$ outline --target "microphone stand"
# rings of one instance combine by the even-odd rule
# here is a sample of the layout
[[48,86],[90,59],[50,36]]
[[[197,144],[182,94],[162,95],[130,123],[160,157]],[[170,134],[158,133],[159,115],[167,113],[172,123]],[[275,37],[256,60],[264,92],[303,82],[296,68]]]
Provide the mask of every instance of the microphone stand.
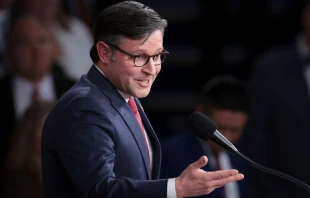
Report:
[[257,163],[240,153],[236,147],[224,137],[221,133],[216,130],[216,132],[209,138],[213,141],[222,147],[229,152],[230,152],[237,155],[243,159],[248,163],[258,169],[273,175],[283,178],[296,184],[302,187],[308,191],[310,192],[310,186],[303,182],[287,174],[268,168]]
[[[228,140],[217,130],[216,131],[217,125],[217,124],[209,118],[203,114],[199,112],[195,112],[188,118],[190,125],[191,129],[195,132],[196,136],[206,141],[209,139],[211,140],[229,152],[230,152],[237,155],[243,159],[248,163],[258,169],[273,175],[283,178],[296,184],[302,187],[308,191],[309,193],[310,191],[310,186],[303,182],[287,174],[268,168],[257,163],[248,158],[238,151],[238,149]],[[195,126],[203,126],[202,130]],[[214,132],[211,136],[210,132]],[[206,131],[208,133],[206,133],[202,131]]]
[[234,154],[236,154],[243,159],[248,163],[258,169],[273,175],[278,176],[294,183],[302,187],[308,191],[309,193],[310,191],[310,186],[303,182],[287,174],[283,173],[279,171],[274,170],[270,168],[268,168],[259,164],[248,158],[238,151]]

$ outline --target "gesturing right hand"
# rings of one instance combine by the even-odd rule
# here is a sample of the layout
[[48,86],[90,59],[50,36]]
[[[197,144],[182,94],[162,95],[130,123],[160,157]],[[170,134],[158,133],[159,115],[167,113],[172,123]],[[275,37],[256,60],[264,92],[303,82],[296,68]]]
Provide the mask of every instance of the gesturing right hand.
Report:
[[186,197],[199,196],[209,194],[215,189],[220,187],[228,183],[233,182],[240,180],[244,178],[243,174],[238,173],[238,171],[234,169],[228,170],[222,170],[211,172],[207,172],[201,169],[204,166],[208,163],[208,159],[206,156],[202,156],[199,160],[189,165],[175,181],[175,185],[177,197]]

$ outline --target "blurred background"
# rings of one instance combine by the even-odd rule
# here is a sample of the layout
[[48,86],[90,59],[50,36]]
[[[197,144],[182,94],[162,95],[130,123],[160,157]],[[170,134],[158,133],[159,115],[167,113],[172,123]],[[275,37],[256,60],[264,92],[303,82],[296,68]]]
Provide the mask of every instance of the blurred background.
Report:
[[[140,2],[148,5],[168,20],[168,27],[165,33],[164,46],[169,53],[148,97],[141,99],[144,109],[161,141],[185,128],[188,116],[194,111],[198,96],[205,82],[214,77],[222,75],[231,75],[241,80],[255,93],[254,87],[250,86],[255,65],[259,57],[270,50],[295,43],[297,38],[303,27],[302,23],[310,25],[310,15],[302,20],[301,13],[303,7],[309,1],[303,0],[219,0],[215,1],[197,0],[141,0]],[[31,100],[22,100],[35,92],[36,85],[23,86],[26,82],[21,79],[15,79],[12,86],[12,76],[24,74],[24,78],[31,79],[36,83],[36,76],[50,76],[54,81],[54,88],[38,83],[41,92],[36,100],[43,101],[55,101],[79,79],[81,75],[87,72],[92,63],[89,55],[89,51],[93,43],[92,38],[92,25],[97,15],[106,7],[121,1],[109,0],[0,0],[0,87],[3,91],[0,105],[4,107],[1,114],[2,134],[1,150],[3,158],[1,168],[3,177],[12,177],[7,175],[5,159],[10,158],[8,149],[17,143],[10,138],[12,131],[18,131],[18,124],[25,122],[25,112],[33,106]],[[35,22],[25,19],[21,19],[26,12],[37,16],[43,26],[39,27]],[[288,72],[283,75],[282,80],[287,78],[288,85],[293,85]],[[286,88],[274,87],[268,93],[277,92]],[[266,73],[261,73],[260,85],[264,86],[264,77]],[[304,100],[309,102],[308,95],[305,90]],[[28,56],[38,57],[38,60],[28,58]],[[283,72],[279,68],[275,74]],[[310,71],[306,76],[310,80]],[[292,86],[292,90],[301,88]],[[286,173],[295,173],[284,169]],[[293,105],[287,101],[286,106]],[[309,114],[303,118],[310,119]],[[45,83],[51,82],[48,77]],[[284,95],[280,99],[287,100]],[[272,87],[273,83],[265,85]],[[25,92],[17,90],[30,90]],[[23,68],[29,69],[28,73]],[[309,26],[304,30],[310,30]],[[268,69],[263,70],[268,73]],[[30,47],[33,51],[29,52]],[[45,65],[38,64],[43,62]]]
[[[305,1],[283,0],[255,0],[251,1],[239,0],[222,0],[214,1],[192,0],[141,0],[141,2],[153,8],[161,15],[168,20],[168,28],[165,34],[164,46],[170,53],[164,64],[161,72],[154,84],[150,95],[142,100],[145,109],[157,133],[161,136],[161,131],[175,131],[179,130],[184,120],[193,109],[197,94],[205,82],[212,77],[223,74],[230,74],[246,82],[248,81],[253,61],[264,52],[274,47],[284,45],[292,42],[300,30],[300,11]],[[73,80],[77,80],[80,75],[87,72],[90,62],[87,51],[92,44],[91,33],[71,33],[63,36],[60,30],[55,30],[59,42],[60,48],[74,48],[73,42],[79,39],[86,40],[77,43],[83,45],[76,48],[86,48],[80,52],[76,52],[72,49],[63,49],[63,55],[68,58],[59,58],[61,65],[65,71]],[[93,21],[102,9],[112,4],[121,1],[113,0],[62,0],[63,12],[80,20],[91,31]],[[42,12],[49,10],[41,8],[60,0],[0,0],[3,8],[8,13],[17,14],[24,6],[26,10],[32,4],[36,4],[32,10],[37,9]],[[5,63],[2,63],[0,72],[3,76],[6,70]],[[85,31],[83,25],[77,25],[76,31]],[[72,42],[63,40],[70,37]],[[5,59],[1,55],[1,60]]]
[[[173,131],[179,131],[187,117],[193,110],[197,94],[207,80],[215,76],[226,74],[232,75],[244,81],[247,83],[250,77],[253,62],[263,53],[272,48],[292,43],[300,30],[300,11],[304,3],[303,1],[285,0],[256,0],[252,1],[240,0],[224,0],[214,1],[192,0],[160,1],[145,0],[143,2],[149,5],[159,12],[165,18],[167,18],[169,23],[164,42],[164,46],[170,53],[164,64],[161,72],[153,86],[152,91],[148,97],[143,100],[145,109],[152,122],[155,129],[160,136]],[[164,130],[164,134],[160,133]]]

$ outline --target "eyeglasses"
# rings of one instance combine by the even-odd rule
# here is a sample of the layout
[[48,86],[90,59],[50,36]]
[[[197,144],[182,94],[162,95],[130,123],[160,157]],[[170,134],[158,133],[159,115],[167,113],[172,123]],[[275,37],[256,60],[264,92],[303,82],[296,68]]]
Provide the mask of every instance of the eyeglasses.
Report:
[[133,58],[134,61],[134,65],[137,67],[141,67],[145,65],[149,62],[150,58],[152,58],[155,66],[158,66],[162,64],[166,58],[166,57],[169,53],[168,51],[164,50],[160,53],[153,56],[149,56],[145,54],[135,55],[133,55],[127,52],[112,44],[107,44],[114,49],[119,51],[123,53],[124,54],[128,55],[129,57]]

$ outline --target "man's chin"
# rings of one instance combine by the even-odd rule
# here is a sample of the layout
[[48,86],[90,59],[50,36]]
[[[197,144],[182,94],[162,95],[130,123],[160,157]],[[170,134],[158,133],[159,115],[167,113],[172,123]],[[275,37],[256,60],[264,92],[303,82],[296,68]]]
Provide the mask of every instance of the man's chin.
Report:
[[148,94],[138,94],[134,97],[139,98],[143,98],[147,97]]
[[150,89],[146,89],[148,90],[144,89],[146,90],[136,92],[135,95],[135,97],[139,98],[143,98],[149,95],[150,91]]

